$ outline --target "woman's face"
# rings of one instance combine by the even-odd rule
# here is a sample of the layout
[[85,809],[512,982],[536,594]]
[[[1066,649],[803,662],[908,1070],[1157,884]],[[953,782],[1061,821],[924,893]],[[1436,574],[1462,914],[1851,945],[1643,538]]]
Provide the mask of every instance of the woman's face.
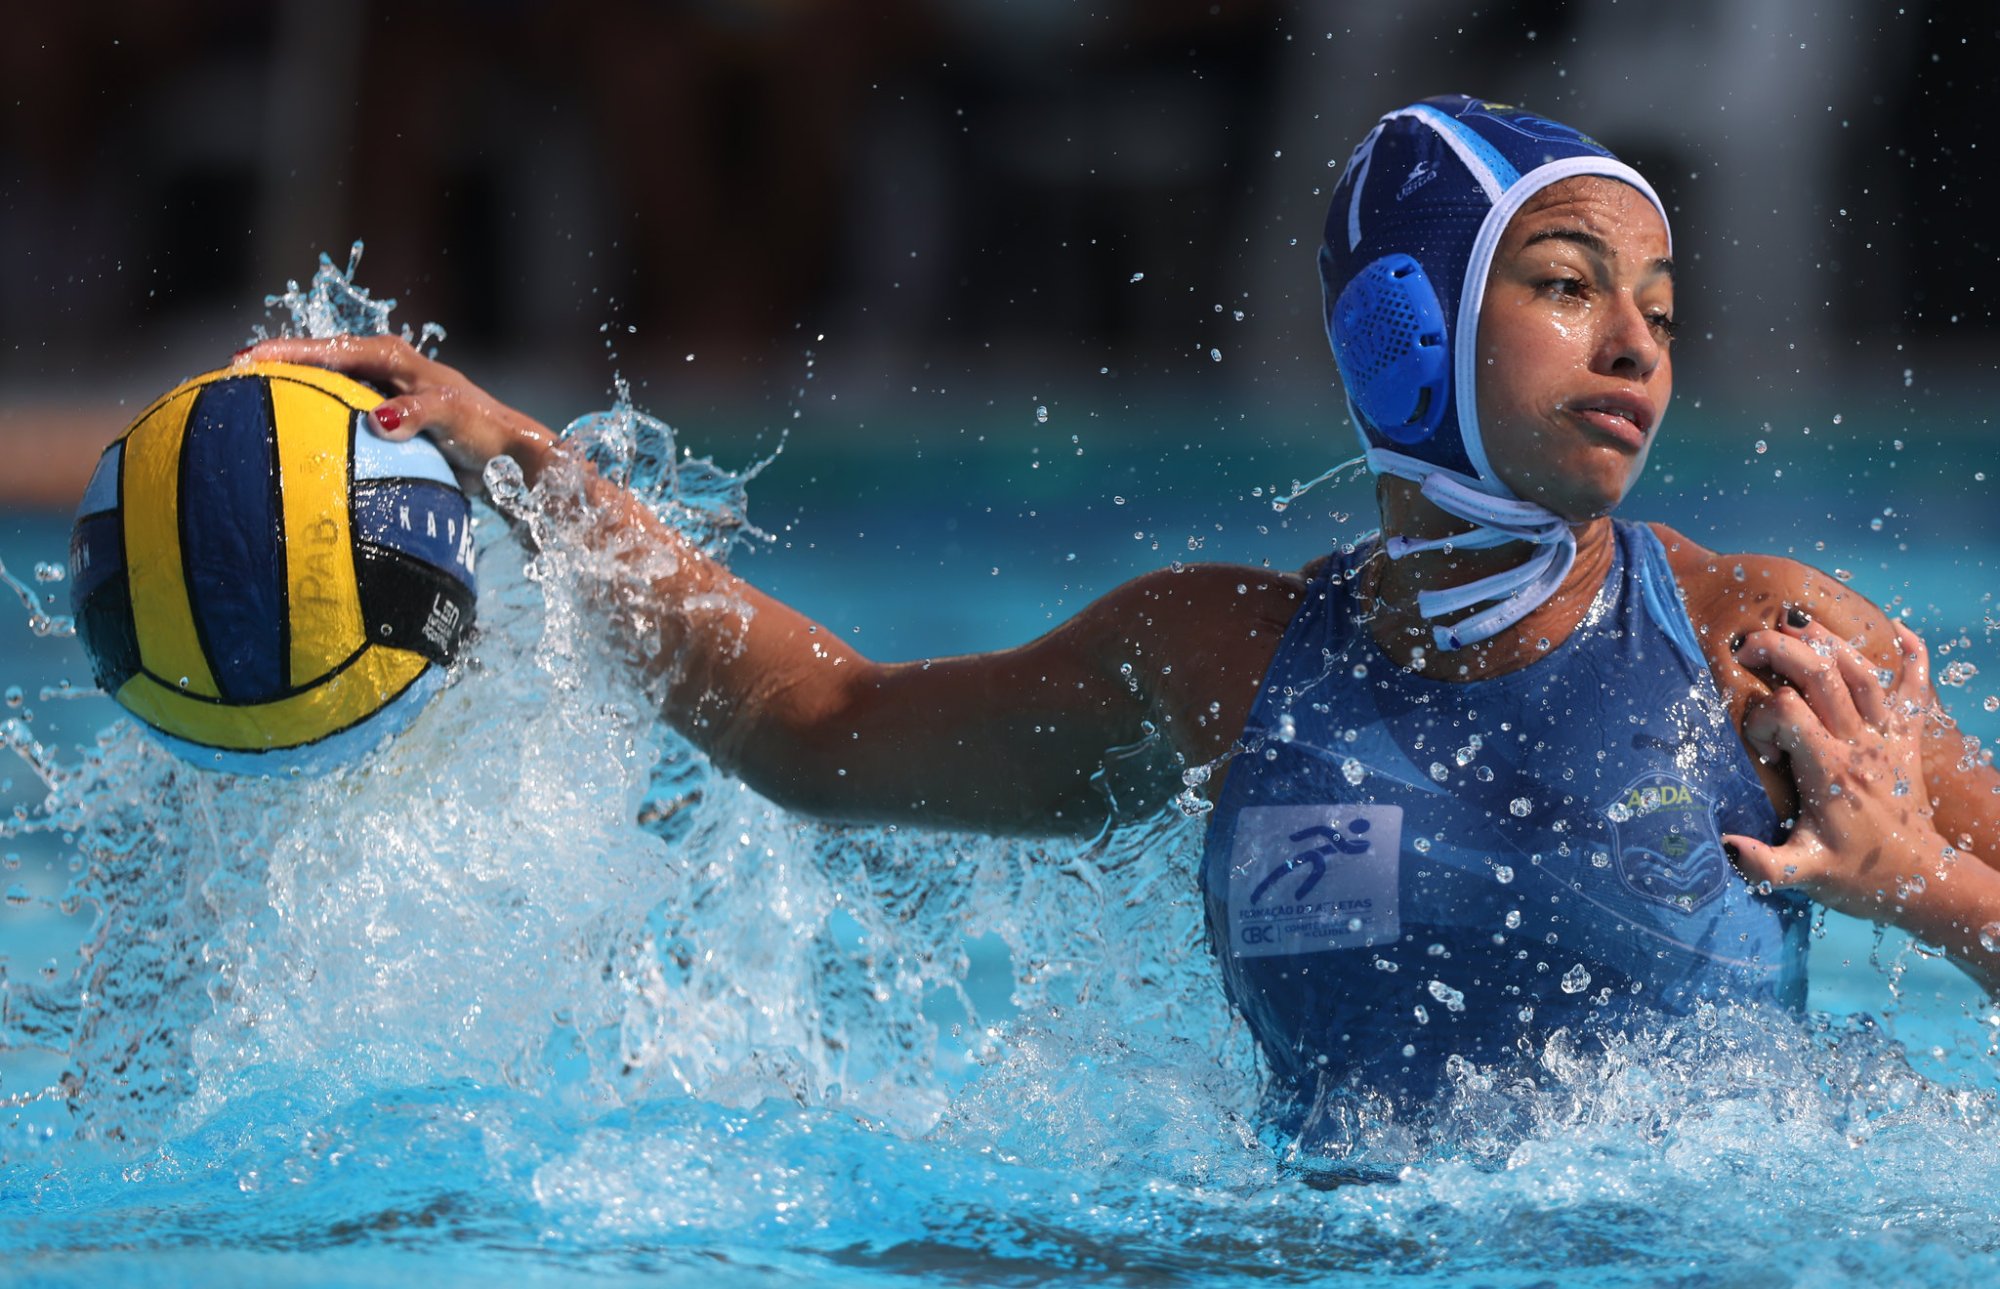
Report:
[[1634,188],[1610,178],[1577,177],[1553,185],[1539,193],[1510,221],[1494,258],[1479,318],[1477,404],[1488,461],[1513,492],[1575,522],[1606,514],[1617,505],[1641,471],[1672,387],[1673,278],[1665,224],[1650,202]]

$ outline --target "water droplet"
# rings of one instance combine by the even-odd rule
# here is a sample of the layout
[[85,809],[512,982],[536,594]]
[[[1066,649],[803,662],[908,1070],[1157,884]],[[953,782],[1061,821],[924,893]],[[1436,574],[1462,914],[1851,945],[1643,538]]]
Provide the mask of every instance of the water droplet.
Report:
[[1138,283],[1144,280],[1144,272],[1134,272],[1129,279],[1129,283]]
[[1296,729],[1294,716],[1288,712],[1280,714],[1277,724],[1276,735],[1279,741],[1288,744],[1294,741],[1296,734]]
[[1869,526],[1871,531],[1878,532],[1882,531],[1884,524],[1882,517],[1874,517],[1870,519]]
[[1717,1025],[1717,1010],[1713,1003],[1704,1000],[1698,1002],[1694,1010],[1694,1018],[1697,1028],[1703,1031],[1712,1031]]
[[1762,454],[1766,453],[1768,449],[1768,445],[1765,440],[1759,439],[1754,443],[1754,451],[1758,454]]
[[1989,952],[2000,953],[2000,922],[1993,922],[1984,925],[1979,931],[1979,941],[1982,948]]
[[1414,1017],[1419,1025],[1428,1025],[1429,1017],[1427,1009],[1423,1005],[1419,1004],[1413,1008]]
[[1038,405],[1035,410],[1035,418],[1037,423],[1044,424],[1049,420],[1049,411],[1045,405]]
[[1430,777],[1435,781],[1442,783],[1447,781],[1449,777],[1449,769],[1440,762],[1432,762],[1429,768]]
[[1854,575],[1851,571],[1840,568],[1835,568],[1832,573],[1839,582],[1846,583],[1851,582]]
[[1491,767],[1482,765],[1475,770],[1475,778],[1481,783],[1492,783],[1495,779],[1495,772]]
[[1509,804],[1509,811],[1513,816],[1525,818],[1532,812],[1533,804],[1531,800],[1525,796],[1513,799]]
[[34,566],[33,573],[34,577],[38,582],[47,583],[55,583],[64,580],[65,572],[62,566],[48,562],[37,562]]
[[1522,921],[1522,916],[1519,910],[1509,910],[1503,920],[1505,926],[1509,929],[1518,929]]
[[17,685],[9,685],[4,692],[4,701],[7,707],[18,708],[24,701],[25,696],[21,687]]
[[1427,991],[1437,1001],[1443,1004],[1449,1012],[1464,1012],[1464,996],[1462,992],[1451,987],[1439,980],[1431,980],[1427,986]]
[[2000,711],[2000,696],[1989,695],[1983,700],[1982,704],[1983,710],[1990,713]]
[[1213,804],[1192,788],[1187,788],[1173,798],[1173,803],[1183,816],[1191,819],[1200,818],[1213,810]]
[[1624,802],[1620,801],[1612,804],[1606,811],[1607,818],[1614,823],[1621,823],[1629,821],[1632,817],[1632,813],[1630,809]]
[[1212,362],[1220,362],[1222,359],[1222,354],[1219,348],[1212,347],[1208,352],[1208,356]]
[[1582,964],[1578,963],[1568,970],[1560,980],[1560,986],[1563,992],[1570,994],[1580,993],[1589,987],[1592,977]]
[[[1515,872],[1511,865],[1495,864],[1493,870],[1496,881],[1502,884],[1509,884],[1514,880]],[[1513,926],[1518,923],[1509,923]]]
[[1357,759],[1349,758],[1342,762],[1341,767],[1342,775],[1351,786],[1359,786],[1364,780],[1366,776],[1366,769]]
[[1351,675],[1356,679],[1364,679],[1368,673],[1367,665],[1360,663],[1356,663],[1352,669]]
[[5,900],[7,904],[18,907],[28,905],[32,900],[32,894],[24,884],[14,883],[7,887],[5,893]]

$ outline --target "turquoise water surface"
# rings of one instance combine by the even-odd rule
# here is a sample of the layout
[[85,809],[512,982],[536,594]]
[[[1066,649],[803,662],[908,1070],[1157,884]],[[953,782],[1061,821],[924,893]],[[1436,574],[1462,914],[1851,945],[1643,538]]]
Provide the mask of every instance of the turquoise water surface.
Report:
[[[1037,1282],[1054,1274],[1131,1284],[1276,1281],[1520,1284],[1969,1284],[2000,1272],[1999,1018],[1957,972],[1896,937],[1831,917],[1813,946],[1811,1019],[1709,1013],[1616,1041],[1557,1041],[1520,1069],[1467,1073],[1441,1111],[1435,1142],[1392,1183],[1321,1189],[1259,1125],[1257,1063],[1208,962],[1194,876],[1201,824],[1173,813],[1082,846],[822,826],[789,816],[710,768],[658,720],[592,590],[613,574],[523,497],[502,496],[541,539],[529,550],[496,513],[482,518],[480,637],[433,708],[366,765],[330,779],[265,783],[195,773],[153,749],[101,698],[63,696],[88,675],[74,640],[35,638],[11,610],[0,612],[0,689],[8,685],[0,882],[0,1278],[22,1283],[621,1283]],[[1067,424],[1020,415],[870,457],[798,437],[751,483],[685,463],[654,421],[626,416],[584,426],[669,518],[733,553],[737,568],[878,656],[915,658],[1019,642],[1140,569],[1197,557],[1291,565],[1367,526],[1366,486],[1334,485],[1278,518],[1269,488],[1320,468],[1295,429],[1174,434],[1172,446],[1074,444]],[[1908,610],[1952,671],[1946,699],[1981,733],[1992,733],[1993,494],[1950,439],[1890,447],[1856,414],[1836,432],[1772,431],[1762,452],[1697,422],[1663,451],[1629,514],[1665,517],[1721,548],[1787,549]],[[66,519],[21,513],[0,520],[0,561],[38,594],[36,561],[60,562]]]

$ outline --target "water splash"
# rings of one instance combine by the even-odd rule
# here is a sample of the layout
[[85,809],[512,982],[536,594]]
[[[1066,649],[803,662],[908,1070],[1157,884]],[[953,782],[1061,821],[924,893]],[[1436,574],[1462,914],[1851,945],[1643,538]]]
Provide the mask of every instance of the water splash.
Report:
[[1282,514],[1293,504],[1313,489],[1348,473],[1365,471],[1366,456],[1358,456],[1333,466],[1311,479],[1302,483],[1295,479],[1289,490],[1282,496],[1273,495],[1270,503],[1273,511]]
[[49,613],[44,605],[42,597],[35,589],[14,575],[0,561],[0,584],[12,591],[26,612],[26,626],[35,636],[61,638],[73,636],[75,632],[74,620],[68,616]]
[[[1796,1020],[1727,1007],[1616,1039],[1561,1035],[1501,1066],[1451,1065],[1448,1095],[1417,1121],[1365,1102],[1328,1102],[1349,1130],[1305,1144],[1274,1139],[1260,1108],[1257,1059],[1217,986],[1196,886],[1199,828],[1172,811],[1070,846],[815,824],[789,816],[717,770],[661,721],[647,675],[674,661],[640,615],[725,609],[645,600],[660,565],[600,539],[563,469],[532,486],[500,466],[488,483],[506,524],[481,514],[482,630],[433,707],[370,762],[318,781],[276,783],[189,771],[123,723],[73,757],[3,727],[38,796],[0,817],[0,843],[78,856],[64,902],[91,922],[61,970],[0,973],[0,1047],[55,1052],[63,1066],[47,1088],[0,1088],[0,1247],[12,1261],[122,1247],[158,1265],[192,1245],[323,1259],[360,1248],[430,1274],[443,1253],[497,1275],[557,1267],[874,1284],[884,1276],[1021,1279],[1080,1273],[1136,1281],[1361,1283],[1385,1275],[1599,1284],[1685,1278],[1875,1283],[1886,1265],[1914,1284],[1982,1281],[2000,1261],[1991,1197],[2000,1186],[1992,1024],[1949,1017],[1949,1080],[1919,1077],[1898,1041],[1868,1020]],[[751,521],[746,472],[695,459],[620,386],[614,408],[572,422],[565,437],[707,555],[724,559],[765,537]]]
[[389,317],[398,302],[393,298],[375,299],[355,281],[365,244],[358,239],[351,244],[346,269],[339,269],[324,251],[313,276],[303,289],[296,280],[288,280],[284,292],[264,297],[265,309],[274,311],[282,307],[290,316],[273,333],[262,323],[253,329],[252,341],[279,336],[302,336],[318,340],[346,335],[367,336],[399,335],[419,350],[435,356],[436,346],[447,337],[443,326],[426,320],[415,332],[408,325],[393,327]]

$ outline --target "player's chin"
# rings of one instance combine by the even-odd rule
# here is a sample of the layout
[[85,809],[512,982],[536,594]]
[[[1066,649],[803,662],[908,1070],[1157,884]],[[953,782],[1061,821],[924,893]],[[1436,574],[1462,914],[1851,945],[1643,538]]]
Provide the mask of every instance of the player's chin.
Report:
[[1638,472],[1629,458],[1613,462],[1593,462],[1594,468],[1578,468],[1546,480],[1523,494],[1569,523],[1580,524],[1608,516],[1621,504],[1635,482]]
[[1621,447],[1591,452],[1576,477],[1572,504],[1562,514],[1574,523],[1608,516],[1619,507],[1636,484],[1643,471],[1648,453],[1644,447],[1634,452]]

